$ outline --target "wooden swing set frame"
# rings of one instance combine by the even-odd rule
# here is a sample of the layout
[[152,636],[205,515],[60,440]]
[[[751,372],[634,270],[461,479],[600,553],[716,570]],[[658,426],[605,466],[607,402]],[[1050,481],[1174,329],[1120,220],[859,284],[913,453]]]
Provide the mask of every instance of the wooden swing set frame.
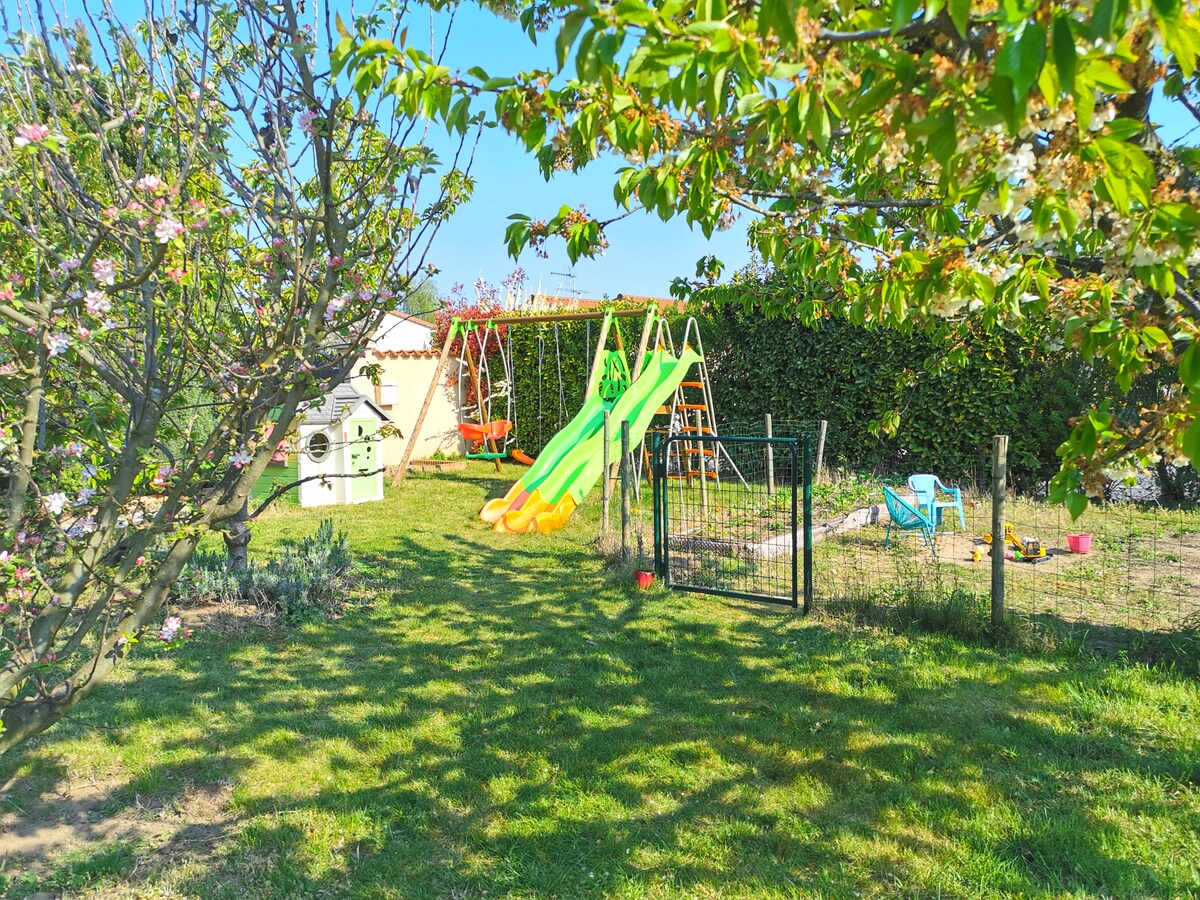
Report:
[[[480,423],[484,422],[485,414],[480,387],[479,368],[466,338],[468,329],[478,330],[488,326],[552,323],[603,319],[585,395],[590,396],[597,388],[602,373],[604,353],[610,327],[615,318],[645,317],[632,376],[635,380],[640,373],[658,309],[652,305],[641,309],[615,309],[609,308],[586,312],[545,314],[525,316],[502,316],[485,319],[465,321],[456,316],[452,319],[431,381],[397,471],[391,481],[393,487],[402,482],[410,464],[413,452],[445,369],[456,332],[462,330],[468,373],[476,398]],[[490,436],[487,441],[497,472],[502,470],[495,438]],[[619,329],[616,335],[617,350],[624,351]]]

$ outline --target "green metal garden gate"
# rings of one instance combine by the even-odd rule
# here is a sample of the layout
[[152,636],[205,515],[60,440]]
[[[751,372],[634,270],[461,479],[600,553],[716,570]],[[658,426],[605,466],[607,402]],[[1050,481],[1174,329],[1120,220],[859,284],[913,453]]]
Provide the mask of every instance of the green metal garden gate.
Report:
[[694,430],[662,438],[654,453],[652,470],[656,572],[668,587],[686,591],[801,606],[807,614],[812,604],[812,482],[811,439],[726,436],[698,433]]

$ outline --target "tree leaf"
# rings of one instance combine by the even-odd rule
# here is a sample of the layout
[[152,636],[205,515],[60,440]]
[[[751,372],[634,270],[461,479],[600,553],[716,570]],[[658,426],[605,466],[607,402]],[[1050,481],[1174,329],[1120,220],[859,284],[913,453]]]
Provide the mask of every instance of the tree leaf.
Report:
[[1066,506],[1073,520],[1077,520],[1087,509],[1089,505],[1088,497],[1084,493],[1077,491],[1073,491],[1066,496]]
[[891,31],[894,35],[911,22],[916,12],[920,7],[922,0],[893,0]]
[[814,141],[822,152],[828,152],[831,134],[831,125],[827,109],[823,99],[819,94],[814,94],[808,116],[808,126]]
[[1194,343],[1181,355],[1178,367],[1180,379],[1190,392],[1200,393],[1200,344]]
[[1009,35],[1003,48],[997,56],[995,72],[998,77],[1006,77],[1011,81],[1012,99],[1019,108],[1023,109],[1030,90],[1036,81],[1045,59],[1046,49],[1046,36],[1044,30],[1036,24],[1026,24],[1019,33]]
[[1076,59],[1075,40],[1070,26],[1069,17],[1065,15],[1056,17],[1053,24],[1052,38],[1054,59],[1060,83],[1067,94],[1073,94],[1075,89]]
[[560,30],[555,41],[556,58],[559,71],[561,71],[565,65],[566,60],[582,26],[589,17],[584,10],[574,10],[565,16]]
[[1182,448],[1183,452],[1189,459],[1194,467],[1200,468],[1200,418],[1196,418],[1183,435]]
[[972,0],[949,0],[949,12],[956,29],[962,38],[966,40],[969,24],[969,19]]
[[1160,327],[1149,325],[1142,328],[1142,337],[1147,346],[1152,349],[1159,346],[1171,344],[1168,336]]
[[931,133],[927,142],[927,146],[932,156],[944,167],[948,166],[957,149],[957,132],[956,119],[952,109],[947,107],[936,117],[939,127]]

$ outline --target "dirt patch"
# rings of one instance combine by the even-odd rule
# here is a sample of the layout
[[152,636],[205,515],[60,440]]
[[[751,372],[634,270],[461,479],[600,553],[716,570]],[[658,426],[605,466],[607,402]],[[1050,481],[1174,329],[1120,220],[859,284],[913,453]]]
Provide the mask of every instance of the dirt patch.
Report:
[[232,604],[213,602],[198,602],[179,608],[179,614],[187,626],[203,629],[207,633],[235,637],[244,637],[253,632],[274,632],[280,627],[275,617],[250,603]]
[[230,811],[231,783],[189,784],[169,797],[134,794],[131,801],[124,793],[122,784],[100,777],[59,783],[49,791],[39,792],[14,780],[0,787],[0,869],[10,875],[42,872],[66,855],[119,843],[135,844],[155,854],[157,867],[164,860],[197,853],[207,853],[212,844],[236,826],[236,816]]
[[[938,532],[935,537],[938,561],[986,567],[990,570],[990,546],[977,536],[961,532],[946,533]],[[1014,571],[1040,571],[1050,566],[1079,565],[1086,561],[1085,557],[1061,548],[1047,547],[1046,556],[1037,561],[1008,561],[1005,568],[1016,567]],[[980,552],[982,559],[975,560],[975,550]]]

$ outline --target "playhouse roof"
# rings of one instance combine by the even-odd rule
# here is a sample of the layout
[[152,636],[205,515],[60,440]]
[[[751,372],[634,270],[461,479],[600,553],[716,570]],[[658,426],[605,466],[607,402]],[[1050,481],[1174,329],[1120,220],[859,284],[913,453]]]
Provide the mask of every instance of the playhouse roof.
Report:
[[335,387],[321,399],[314,402],[304,410],[304,424],[324,426],[340,422],[348,418],[365,405],[382,421],[390,421],[389,416],[378,405],[347,382],[343,382]]

